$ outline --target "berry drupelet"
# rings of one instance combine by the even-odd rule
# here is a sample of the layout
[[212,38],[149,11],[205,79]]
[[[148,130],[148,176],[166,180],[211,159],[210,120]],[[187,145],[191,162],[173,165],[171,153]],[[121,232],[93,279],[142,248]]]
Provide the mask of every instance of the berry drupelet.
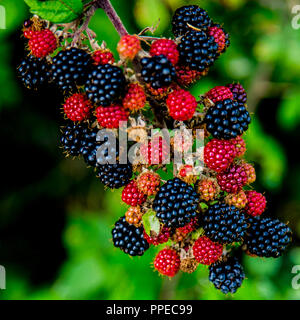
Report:
[[85,86],[85,90],[89,99],[95,104],[101,105],[103,107],[111,105],[113,101],[120,97],[123,93],[125,86],[125,78],[121,68],[109,64],[100,65],[94,66],[92,70],[88,73],[86,82]]
[[217,203],[210,206],[202,215],[203,224],[202,226],[205,231],[205,235],[213,241],[218,242],[223,244],[235,242],[242,240],[245,234],[246,230],[248,226],[246,219],[245,214],[237,209],[233,206],[230,206],[224,203]]
[[162,186],[157,194],[153,203],[153,208],[156,212],[157,217],[168,227],[182,227],[191,221],[197,214],[198,196],[191,185],[189,185],[178,178],[173,179],[169,180]]
[[169,61],[165,55],[161,54],[162,55],[155,56],[150,58],[146,57],[141,60],[142,69],[141,71],[141,75],[144,81],[151,84],[152,88],[157,89],[170,85],[172,81],[176,78],[176,72],[174,67],[170,61]]
[[134,225],[130,224],[126,221],[124,215],[116,222],[114,227],[112,230],[112,237],[114,246],[120,248],[124,252],[132,256],[139,256],[143,255],[145,251],[149,248],[149,244],[145,239],[143,235],[143,227],[135,227]]
[[213,283],[216,289],[220,290],[225,294],[231,293],[235,293],[240,286],[241,286],[244,279],[245,275],[243,268],[237,258],[233,257],[230,257],[225,261],[213,263],[209,268],[209,281]]

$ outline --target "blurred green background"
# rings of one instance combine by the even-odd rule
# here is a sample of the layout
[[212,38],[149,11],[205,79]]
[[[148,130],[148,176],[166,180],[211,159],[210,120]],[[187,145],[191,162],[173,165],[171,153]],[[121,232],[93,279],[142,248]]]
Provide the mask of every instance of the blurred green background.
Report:
[[[7,274],[7,290],[0,290],[0,299],[249,299],[300,299],[300,290],[291,288],[292,266],[300,263],[300,166],[297,151],[300,135],[300,89],[300,30],[294,30],[291,26],[293,1],[268,0],[252,1],[241,0],[207,1],[160,0],[112,1],[130,33],[138,33],[142,28],[153,25],[160,19],[157,35],[171,36],[170,18],[175,8],[188,3],[195,3],[205,8],[214,20],[222,23],[231,36],[231,45],[228,51],[217,61],[207,77],[192,88],[193,95],[202,94],[215,85],[223,85],[232,81],[240,81],[247,90],[249,98],[249,109],[254,112],[252,124],[246,135],[248,149],[246,157],[256,168],[258,177],[254,187],[267,195],[269,213],[289,223],[294,232],[293,244],[285,255],[278,259],[258,259],[245,256],[243,260],[247,277],[242,287],[234,296],[225,296],[216,290],[208,281],[208,269],[200,266],[193,275],[180,274],[171,280],[164,279],[154,272],[151,263],[157,249],[149,249],[143,257],[131,258],[112,246],[110,231],[114,223],[127,209],[120,199],[120,191],[104,191],[91,169],[87,169],[82,161],[65,160],[59,147],[59,129],[62,119],[60,107],[63,97],[52,89],[38,93],[30,92],[22,87],[15,75],[15,69],[24,54],[24,40],[20,38],[22,22],[29,17],[28,9],[22,0],[0,0],[0,5],[5,6],[7,28],[0,31],[0,121],[2,170],[1,175],[0,222],[0,264],[5,266]],[[90,25],[98,35],[98,40],[105,40],[115,54],[118,37],[111,24],[102,11],[98,10]]]

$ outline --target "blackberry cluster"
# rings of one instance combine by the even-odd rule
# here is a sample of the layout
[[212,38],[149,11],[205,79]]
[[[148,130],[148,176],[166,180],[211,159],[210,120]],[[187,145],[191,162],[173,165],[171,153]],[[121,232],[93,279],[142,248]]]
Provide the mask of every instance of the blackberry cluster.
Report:
[[157,89],[170,85],[172,81],[176,78],[176,72],[174,67],[171,62],[167,59],[165,55],[162,54],[160,55],[149,58],[145,57],[146,58],[141,59],[141,63],[142,67],[141,74],[145,82],[151,84],[152,88]]
[[157,194],[153,203],[153,208],[156,212],[156,215],[165,226],[175,228],[181,227],[185,225],[190,222],[192,218],[196,216],[196,211],[198,203],[198,197],[192,186],[186,183],[178,178],[173,178],[175,179],[168,180],[160,189]]
[[48,82],[50,78],[49,67],[48,63],[43,59],[35,58],[34,56],[30,55],[24,59],[21,63],[17,69],[20,78],[25,87],[36,90],[39,89]]
[[221,290],[224,294],[235,293],[240,286],[241,286],[244,279],[245,275],[243,268],[238,259],[234,257],[231,257],[226,260],[228,261],[217,262],[213,264],[209,267],[209,281],[211,281],[217,289]]
[[230,99],[225,99],[225,100],[217,102],[214,106],[209,108],[205,116],[204,122],[206,123],[206,128],[209,133],[215,138],[220,139],[231,139],[243,134],[247,130],[250,123],[251,119],[250,115],[244,104],[238,102]]
[[115,99],[119,98],[124,90],[125,86],[125,78],[122,71],[119,67],[108,64],[94,66],[93,70],[88,74],[87,81],[85,85],[85,89],[88,98],[95,104],[103,106],[109,106]]
[[220,202],[215,204],[209,206],[209,207],[202,217],[203,221],[203,225],[202,226],[205,231],[205,235],[213,241],[225,244],[230,243],[237,242],[243,240],[248,224],[246,220],[245,214],[233,206],[230,206],[224,203]]
[[65,92],[72,91],[76,90],[77,86],[83,85],[86,81],[88,71],[91,65],[91,60],[90,56],[87,52],[83,50],[78,48],[73,47],[68,49],[60,51],[52,60],[52,75],[53,79],[56,84],[61,90]]
[[207,12],[203,9],[196,5],[190,5],[188,6],[184,6],[177,9],[174,14],[172,20],[172,30],[173,34],[177,37],[181,36],[185,34],[191,30],[191,26],[200,29],[206,28],[211,26],[212,22]]
[[121,164],[117,162],[118,163],[112,164],[106,164],[99,166],[97,176],[103,184],[111,189],[117,189],[128,184],[132,176],[132,166],[130,163],[126,164]]
[[292,233],[290,228],[285,224],[281,222],[277,219],[272,219],[268,217],[262,218],[249,218],[250,226],[245,237],[245,244],[247,245],[247,249],[250,253],[260,257],[273,257],[275,258],[281,256],[286,249],[291,240]]
[[218,44],[215,42],[214,37],[210,36],[202,30],[197,31],[195,30],[191,30],[182,37],[180,42],[178,48],[180,55],[180,60],[186,65],[193,69],[201,72],[213,64],[216,59],[218,55]]
[[116,222],[114,227],[112,230],[112,237],[114,246],[120,248],[124,252],[132,256],[142,256],[149,247],[148,243],[145,239],[143,235],[143,227],[135,227],[134,225],[130,224],[125,220],[125,215]]

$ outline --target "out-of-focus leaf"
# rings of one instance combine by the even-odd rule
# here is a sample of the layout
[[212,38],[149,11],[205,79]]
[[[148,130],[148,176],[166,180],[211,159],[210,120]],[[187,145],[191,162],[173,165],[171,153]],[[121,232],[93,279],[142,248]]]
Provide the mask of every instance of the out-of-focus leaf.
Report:
[[296,128],[300,121],[300,94],[299,90],[294,90],[290,92],[283,98],[280,107],[278,111],[278,121],[282,128],[283,128],[290,131]]
[[151,210],[148,210],[143,216],[142,218],[145,231],[149,236],[150,234],[150,232],[153,231],[157,234],[159,234],[160,228],[160,223],[157,217],[155,212]]
[[39,16],[43,19],[48,20],[54,23],[65,23],[70,22],[74,20],[80,16],[83,11],[83,5],[81,0],[62,0],[46,1],[44,2],[36,0],[24,0],[29,7],[31,12]]
[[170,15],[166,7],[162,1],[158,0],[151,0],[151,6],[148,0],[137,0],[135,6],[134,11],[134,15],[138,24],[142,28],[150,27],[152,26],[156,26],[159,21],[159,25],[157,29],[157,33],[161,32],[167,28],[170,24]]

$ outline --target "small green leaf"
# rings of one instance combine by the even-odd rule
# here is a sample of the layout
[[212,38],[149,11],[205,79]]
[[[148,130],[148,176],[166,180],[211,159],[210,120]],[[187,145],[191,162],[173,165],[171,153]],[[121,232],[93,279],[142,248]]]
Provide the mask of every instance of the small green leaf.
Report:
[[204,231],[204,229],[202,228],[197,229],[196,231],[192,232],[191,236],[193,240],[197,240],[199,237],[203,235]]
[[83,5],[81,0],[59,0],[47,1],[43,2],[36,0],[24,0],[25,2],[30,8],[31,13],[35,14],[44,19],[54,23],[67,23],[72,21],[78,18],[82,14],[83,10]]
[[151,231],[156,232],[154,233],[159,234],[160,230],[160,223],[157,217],[155,212],[151,210],[149,210],[142,216],[144,228],[146,233],[147,233],[149,236]]

